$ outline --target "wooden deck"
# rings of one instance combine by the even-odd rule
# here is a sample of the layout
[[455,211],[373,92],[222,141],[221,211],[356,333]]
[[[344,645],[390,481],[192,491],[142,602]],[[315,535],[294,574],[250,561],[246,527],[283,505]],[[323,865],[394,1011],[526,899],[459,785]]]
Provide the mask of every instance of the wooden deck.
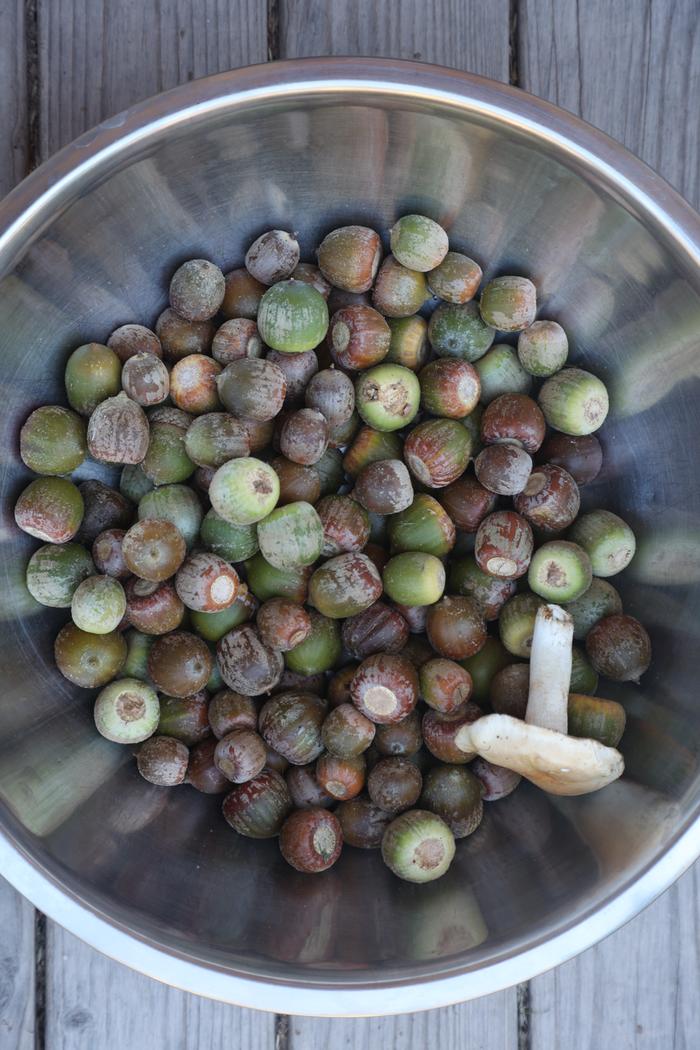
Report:
[[[0,0],[0,196],[45,158],[83,130],[137,100],[190,79],[245,64],[280,58],[325,54],[365,54],[415,58],[457,67],[512,83],[572,110],[619,139],[663,174],[696,208],[700,202],[700,0],[403,0],[135,0]],[[699,864],[634,922],[576,960],[517,989],[444,1010],[377,1020],[312,1020],[261,1014],[201,1000],[162,986],[107,960],[43,917],[0,881],[0,1050],[276,1050],[564,1050],[696,1050],[700,1045]]]

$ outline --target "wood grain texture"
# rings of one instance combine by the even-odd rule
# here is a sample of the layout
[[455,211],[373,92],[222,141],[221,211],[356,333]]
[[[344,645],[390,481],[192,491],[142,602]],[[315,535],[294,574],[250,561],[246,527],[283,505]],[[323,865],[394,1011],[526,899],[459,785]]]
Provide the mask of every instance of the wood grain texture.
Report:
[[516,993],[513,989],[468,1003],[422,1013],[375,1019],[323,1020],[307,1018],[290,1018],[288,1050],[426,1050],[431,1047],[449,1050],[518,1050]]
[[47,944],[48,960],[46,998],[46,1050],[202,1050],[206,1048],[245,1048],[249,1050],[274,1050],[274,1015],[239,1008],[199,998],[162,985],[108,959],[87,946],[57,925],[49,922]]
[[280,58],[319,55],[376,55],[414,59],[447,65],[507,81],[509,66],[509,0],[433,0],[427,3],[406,0],[333,0],[279,0]]
[[26,174],[28,159],[28,133],[27,82],[25,40],[25,6],[22,0],[0,0],[0,107],[0,199]]
[[259,0],[171,0],[64,0],[38,0],[38,21],[40,60],[40,152],[43,159],[90,127],[139,100],[189,80],[242,65],[263,61],[267,58],[267,6]]
[[518,41],[520,86],[573,111],[625,144],[670,181],[696,208],[700,203],[700,16],[698,0],[647,0],[631,5],[625,0],[520,0]]
[[574,1047],[578,1050],[600,1050],[611,1046],[618,1050],[696,1050],[700,1028],[700,955],[696,935],[699,920],[700,867],[696,866],[659,900],[633,922],[578,958],[531,982],[531,1050],[552,1050],[556,1047]]
[[5,1050],[33,1050],[35,1044],[34,1033],[35,1011],[34,986],[35,969],[34,936],[34,908],[6,882],[0,878],[0,1049]]

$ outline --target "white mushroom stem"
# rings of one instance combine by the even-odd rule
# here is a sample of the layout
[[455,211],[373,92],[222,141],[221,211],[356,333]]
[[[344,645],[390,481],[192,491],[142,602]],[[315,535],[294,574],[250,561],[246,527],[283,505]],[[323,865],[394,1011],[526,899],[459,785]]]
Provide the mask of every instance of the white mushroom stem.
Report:
[[572,665],[573,620],[569,613],[556,605],[547,604],[540,607],[537,612],[531,648],[530,671],[528,702],[525,719],[527,723],[552,730],[566,735],[568,730],[567,707]]
[[596,791],[620,777],[624,770],[623,757],[618,751],[595,740],[569,737],[567,711],[572,659],[573,621],[566,611],[555,605],[548,605],[538,609],[533,636],[528,703],[525,721],[501,713],[488,715],[460,728],[460,747],[465,751],[472,750],[489,763],[524,776],[543,790],[556,795],[579,795]]

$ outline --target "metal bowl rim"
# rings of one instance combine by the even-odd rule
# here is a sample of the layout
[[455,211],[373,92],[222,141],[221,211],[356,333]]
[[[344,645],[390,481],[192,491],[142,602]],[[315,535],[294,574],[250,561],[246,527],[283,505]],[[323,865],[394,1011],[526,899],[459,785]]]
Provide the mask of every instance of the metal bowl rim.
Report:
[[[194,81],[145,100],[97,126],[51,157],[0,202],[0,276],[11,269],[28,243],[70,203],[81,188],[140,149],[181,127],[216,114],[294,98],[342,96],[366,100],[373,96],[428,103],[500,123],[533,139],[563,162],[574,161],[633,211],[665,244],[696,283],[700,283],[700,216],[654,171],[613,139],[571,114],[522,91],[482,77],[411,61],[362,58],[317,58],[251,66]],[[219,968],[185,956],[117,923],[61,882],[20,844],[8,827],[0,830],[0,873],[37,908],[97,950],[156,979],[192,993],[256,1009],[314,1016],[382,1015],[438,1007],[488,994],[528,979],[575,956],[629,921],[673,883],[700,856],[700,817],[697,805],[669,846],[648,864],[643,872],[575,923],[485,967],[425,965],[423,975],[398,982],[370,982],[356,973],[345,982],[308,980],[300,973],[285,982]]]

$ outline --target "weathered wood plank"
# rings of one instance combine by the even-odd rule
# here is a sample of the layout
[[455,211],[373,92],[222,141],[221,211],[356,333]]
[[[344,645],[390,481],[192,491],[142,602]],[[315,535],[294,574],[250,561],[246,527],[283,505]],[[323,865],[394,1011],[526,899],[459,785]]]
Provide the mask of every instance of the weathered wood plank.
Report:
[[468,1003],[421,1013],[374,1019],[324,1020],[305,1018],[291,1018],[289,1025],[289,1050],[424,1050],[430,1046],[454,1050],[515,1050],[518,1045],[516,995],[513,989]]
[[28,160],[28,110],[25,41],[25,6],[22,0],[4,0],[0,5],[0,143],[0,199],[26,174]]
[[689,1050],[697,1046],[700,1027],[700,957],[696,935],[699,919],[700,866],[695,866],[668,892],[637,919],[605,941],[569,963],[531,982],[531,1050],[552,1050],[556,1047],[575,1047],[579,1050],[595,1050],[613,1046],[618,1050]]
[[4,1050],[33,1050],[35,1043],[34,1035],[35,1021],[35,955],[34,951],[35,913],[33,907],[6,882],[0,878],[0,1047]]
[[170,0],[162,4],[156,0],[63,0],[37,0],[40,50],[40,152],[43,159],[101,120],[150,95],[198,77],[267,59],[267,6],[259,0]]
[[652,0],[632,7],[624,0],[520,0],[518,61],[521,87],[577,113],[624,143],[668,179],[696,207],[700,202],[700,122],[697,117],[700,94],[700,23],[697,0]]
[[109,960],[54,924],[49,924],[47,948],[46,1029],[46,1050],[125,1050],[131,1048],[154,1050],[197,1050],[207,1047],[244,1047],[248,1050],[274,1050],[274,1016],[206,1000],[167,987]]
[[506,81],[509,74],[509,0],[438,0],[416,3],[405,0],[332,0],[280,0],[280,57],[359,54],[418,59],[455,67]]

